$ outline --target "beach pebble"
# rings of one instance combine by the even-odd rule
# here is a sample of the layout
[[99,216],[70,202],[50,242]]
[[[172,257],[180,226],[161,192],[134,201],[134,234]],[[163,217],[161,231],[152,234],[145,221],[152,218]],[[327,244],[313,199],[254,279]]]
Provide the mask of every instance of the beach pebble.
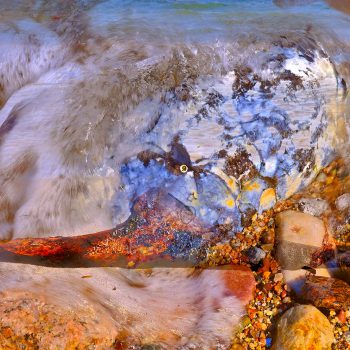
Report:
[[266,253],[263,249],[256,247],[251,247],[245,252],[248,259],[251,264],[257,264],[266,257]]
[[276,273],[274,277],[274,282],[284,281],[283,280],[283,274],[281,273]]
[[[276,220],[277,229],[276,234],[277,243],[276,248],[276,257],[282,268],[284,279],[290,289],[299,295],[308,274],[308,267],[312,266],[314,255],[323,245],[323,241],[326,231],[324,224],[322,220],[309,214],[288,210],[277,215]],[[320,267],[310,270],[318,276],[331,277],[330,273],[327,268],[322,265]]]
[[273,348],[275,350],[293,350],[297,349],[310,350],[326,350],[330,349],[334,340],[333,330],[331,325],[327,318],[316,308],[310,305],[297,305],[287,311],[280,319],[277,326],[277,333],[276,342]]
[[338,210],[342,211],[348,209],[350,206],[350,193],[346,193],[340,196],[336,199],[335,204]]
[[301,198],[299,202],[299,206],[301,210],[305,213],[315,216],[319,216],[329,209],[329,205],[326,200],[324,200],[316,198]]
[[323,221],[311,215],[305,213],[301,213],[296,211],[289,210],[278,214],[276,218],[277,230],[277,242],[278,240],[276,256],[283,269],[295,270],[310,264],[312,254],[322,246],[323,241],[326,231]]

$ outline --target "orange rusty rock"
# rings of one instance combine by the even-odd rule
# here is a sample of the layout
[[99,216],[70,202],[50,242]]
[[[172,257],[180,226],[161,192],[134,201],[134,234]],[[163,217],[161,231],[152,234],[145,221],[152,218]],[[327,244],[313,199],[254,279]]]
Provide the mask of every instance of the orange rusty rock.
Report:
[[9,338],[13,336],[13,333],[10,327],[2,327],[0,330],[1,333],[4,338]]
[[184,261],[190,259],[190,264],[200,258],[200,252],[198,247],[183,247],[181,242],[176,242],[176,237],[182,234],[191,242],[195,240],[204,244],[212,233],[184,206],[165,193],[160,191],[155,193],[148,193],[139,197],[134,206],[130,218],[123,224],[113,229],[92,234],[70,237],[29,238],[14,240],[0,245],[0,261],[26,262],[43,265],[94,266],[119,266],[130,267],[130,262],[135,263],[151,262],[156,261],[160,263],[164,262],[168,263],[175,260]]
[[[278,272],[279,266],[276,260],[274,260],[274,258],[269,255],[268,255],[264,258],[263,262],[263,266],[257,271],[263,273],[268,271],[274,273]],[[267,274],[266,275],[267,277]]]
[[333,278],[319,276],[309,275],[302,289],[301,296],[307,301],[319,308],[321,307],[329,309],[342,310],[347,310],[350,306],[350,286],[344,281]]
[[337,313],[337,317],[342,324],[345,324],[347,320],[346,319],[346,315],[344,310],[340,310],[338,314]]
[[244,266],[235,265],[231,265],[225,268],[223,277],[226,285],[233,295],[240,299],[246,305],[252,298],[255,291],[256,282],[254,276],[252,272],[248,267]]

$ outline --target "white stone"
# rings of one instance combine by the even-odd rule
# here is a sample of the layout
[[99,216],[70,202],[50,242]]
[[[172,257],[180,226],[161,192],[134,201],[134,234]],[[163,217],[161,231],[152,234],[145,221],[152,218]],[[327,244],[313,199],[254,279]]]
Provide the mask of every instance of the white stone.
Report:
[[299,202],[300,205],[304,213],[306,213],[315,216],[319,216],[329,209],[329,205],[326,200],[324,200],[316,198],[302,198]]
[[342,210],[341,211],[349,208],[350,206],[350,193],[346,193],[340,196],[339,196],[335,202],[335,204],[338,210]]
[[[282,267],[284,278],[287,284],[294,292],[299,293],[306,277],[307,271],[303,267],[310,265],[313,253],[322,247],[323,241],[326,231],[323,221],[320,219],[308,214],[290,210],[277,214],[276,221],[277,228],[276,233],[277,243],[276,256]],[[330,275],[328,271],[325,267],[321,266],[316,269],[316,275],[329,277]]]
[[290,210],[281,213],[277,215],[276,220],[277,228],[277,239],[280,241],[285,241],[292,242],[300,244],[312,246],[319,249],[322,245],[323,239],[326,232],[324,224],[322,220],[313,216],[308,214]]

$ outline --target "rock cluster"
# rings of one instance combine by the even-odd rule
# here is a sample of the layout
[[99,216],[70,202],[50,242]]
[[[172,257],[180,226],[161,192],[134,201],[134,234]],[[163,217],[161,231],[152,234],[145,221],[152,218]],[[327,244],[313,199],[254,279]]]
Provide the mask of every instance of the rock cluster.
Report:
[[[205,332],[212,332],[215,328],[222,335],[222,326],[228,324],[237,325],[238,319],[233,306],[238,306],[242,311],[246,304],[247,315],[243,316],[232,349],[239,350],[255,349],[262,350],[273,346],[274,350],[315,349],[329,349],[332,343],[334,350],[346,350],[350,343],[350,316],[347,284],[337,279],[323,276],[328,270],[323,266],[307,271],[302,267],[309,266],[316,253],[324,246],[327,234],[323,220],[307,213],[305,207],[301,207],[300,197],[295,200],[288,200],[261,214],[252,216],[250,225],[228,242],[212,247],[208,252],[208,266],[231,264],[226,270],[209,269],[201,273],[194,271],[170,286],[171,274],[165,274],[161,287],[167,303],[158,300],[149,310],[159,309],[160,305],[168,305],[166,312],[166,322],[173,322],[173,316],[180,312],[174,305],[185,305],[190,300],[199,304],[190,310],[182,309],[182,319],[187,320],[197,313],[201,314],[203,337]],[[134,349],[162,349],[155,339],[161,339],[165,342],[170,341],[162,308],[153,320],[159,327],[159,332],[141,342],[138,348],[133,334],[118,331],[114,323],[108,330],[110,338],[105,337],[103,327],[108,328],[111,316],[116,319],[118,314],[111,314],[106,318],[103,314],[106,304],[99,310],[82,311],[77,307],[65,307],[30,294],[14,297],[12,289],[9,294],[4,290],[2,297],[4,307],[0,312],[0,340],[11,350],[30,345],[51,349],[47,344],[59,344],[59,348],[69,349],[72,343],[78,349],[88,349],[92,343],[96,349],[127,349],[131,343]],[[145,300],[147,285],[151,281],[151,277],[145,283],[134,276],[136,271],[130,270],[130,275],[118,280],[118,285],[113,287],[107,279],[101,285],[101,290],[90,289],[91,296],[102,295],[107,284],[115,295],[106,297],[108,304],[107,309],[120,303],[125,294],[119,294],[120,285],[127,283],[130,297],[136,296],[135,290],[141,290],[142,301],[138,303],[133,299],[132,306],[135,310],[142,304],[150,305],[153,298]],[[42,272],[51,269],[28,266],[24,268],[17,266],[17,270],[5,269],[7,275],[0,271],[0,287],[4,289],[1,279],[9,280],[9,274],[24,285],[30,281],[38,287],[47,285],[42,278],[52,275]],[[76,296],[74,288],[80,284],[79,279],[83,277],[84,284],[97,277],[100,272],[86,269],[83,275],[69,284],[69,294]],[[345,250],[333,257],[334,264],[348,268],[349,256]],[[70,273],[57,269],[55,290],[60,290]],[[65,319],[69,320],[70,337],[64,337],[62,329]],[[298,293],[298,302],[309,304],[293,306],[296,299],[285,282]],[[190,347],[198,343],[198,339],[189,337],[183,344]],[[296,290],[292,282],[296,275],[302,283]],[[144,334],[144,324],[139,320],[133,320]],[[332,206],[340,195],[335,187],[332,193],[334,197]],[[100,328],[93,327],[96,313],[99,320]],[[228,314],[222,314],[220,310],[229,307],[230,318]],[[227,344],[221,340],[220,346],[226,350]],[[332,186],[329,177],[325,176],[325,182]],[[168,298],[170,294],[176,296],[176,301]],[[187,295],[180,295],[180,291],[187,290]],[[187,285],[177,288],[180,281]],[[135,328],[128,326],[128,330],[132,333]],[[328,208],[322,215],[329,215]],[[87,302],[90,306],[95,305],[96,298],[93,303]],[[328,194],[328,186],[322,190]],[[34,327],[25,327],[28,322]],[[272,331],[277,323],[277,332]],[[275,252],[279,261],[274,260]],[[131,230],[136,227],[127,226]],[[232,264],[240,265],[234,268]],[[163,321],[157,321],[161,316]],[[130,305],[125,309],[131,310]],[[143,319],[148,324],[149,320]]]
[[[344,239],[345,235],[338,232],[337,237],[331,237],[329,232],[337,232],[339,225],[345,220],[349,207],[349,198],[348,193],[342,194],[349,186],[348,180],[341,181],[335,176],[338,170],[330,168],[321,173],[317,180],[309,189],[308,197],[299,198],[296,194],[294,210],[286,210],[277,215],[276,220],[277,229],[276,234],[277,245],[276,256],[283,269],[283,273],[287,283],[294,291],[296,300],[307,305],[301,305],[293,307],[283,315],[278,324],[274,350],[292,349],[346,349],[350,347],[349,319],[350,311],[350,288],[347,277],[349,269],[349,255],[339,237]],[[337,252],[338,245],[343,248]]]

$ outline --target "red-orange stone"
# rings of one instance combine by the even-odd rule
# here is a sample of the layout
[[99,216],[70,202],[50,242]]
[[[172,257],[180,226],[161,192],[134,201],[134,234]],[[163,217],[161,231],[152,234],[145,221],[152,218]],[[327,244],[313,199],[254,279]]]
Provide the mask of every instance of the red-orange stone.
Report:
[[244,303],[246,304],[252,299],[255,290],[256,282],[254,276],[252,272],[248,267],[244,266],[237,265],[233,265],[225,268],[223,277],[226,285],[230,292]]

